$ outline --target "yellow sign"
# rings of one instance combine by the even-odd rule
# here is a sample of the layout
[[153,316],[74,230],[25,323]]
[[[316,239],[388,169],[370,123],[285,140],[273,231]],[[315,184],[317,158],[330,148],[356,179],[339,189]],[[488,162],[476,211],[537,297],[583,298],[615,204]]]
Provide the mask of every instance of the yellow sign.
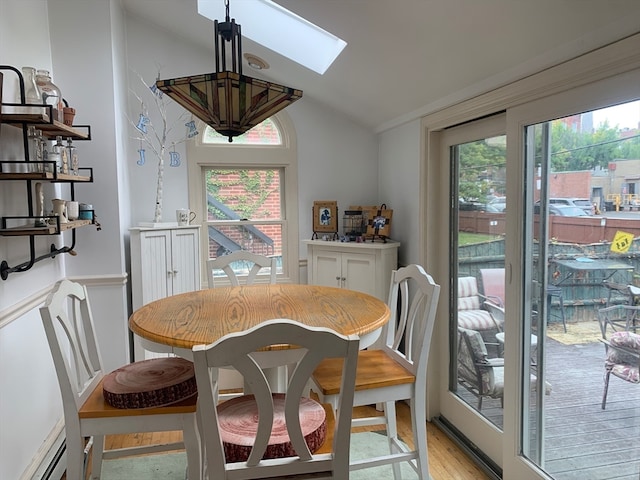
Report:
[[611,252],[620,253],[624,253],[628,251],[631,245],[634,238],[633,234],[621,231],[617,231],[615,235],[610,248]]

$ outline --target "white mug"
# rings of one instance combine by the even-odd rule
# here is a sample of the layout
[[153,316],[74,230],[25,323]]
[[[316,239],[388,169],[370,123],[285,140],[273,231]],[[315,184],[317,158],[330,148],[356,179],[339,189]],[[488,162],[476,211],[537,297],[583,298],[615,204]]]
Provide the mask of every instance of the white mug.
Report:
[[177,221],[179,226],[186,226],[190,224],[190,222],[194,220],[196,215],[195,212],[192,212],[188,209],[176,209],[176,215]]

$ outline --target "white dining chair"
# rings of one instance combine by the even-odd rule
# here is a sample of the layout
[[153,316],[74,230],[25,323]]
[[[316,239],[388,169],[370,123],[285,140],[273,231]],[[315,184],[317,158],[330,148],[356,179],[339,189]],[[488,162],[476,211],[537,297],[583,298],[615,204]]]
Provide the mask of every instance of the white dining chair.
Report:
[[[394,479],[401,479],[399,462],[408,462],[421,480],[429,480],[426,423],[426,403],[427,363],[440,288],[421,266],[413,264],[393,271],[388,303],[391,311],[390,320],[383,330],[381,338],[384,343],[380,348],[360,351],[358,358],[354,406],[384,404],[384,416],[353,419],[352,426],[385,424],[391,455],[351,461],[350,470],[356,470],[388,464],[393,466]],[[339,361],[330,359],[322,362],[312,375],[313,390],[317,392],[320,402],[330,402],[336,409],[341,393],[336,373],[340,371]],[[397,437],[395,401],[408,400],[410,404],[414,448],[410,449]]]
[[[207,260],[207,266],[208,282],[209,288],[214,288],[216,279],[215,272],[222,270],[226,275],[231,286],[238,286],[242,284],[248,285],[253,284],[264,269],[268,269],[268,283],[275,284],[276,282],[277,265],[275,257],[268,257],[243,250],[239,250],[216,258]],[[246,265],[247,274],[239,275],[234,270],[232,264],[237,264],[240,263]]]
[[[268,257],[244,250],[239,250],[207,261],[208,286],[214,289],[217,285],[228,284],[223,282],[224,276],[217,276],[216,272],[223,271],[230,286],[251,285],[255,283],[259,276],[267,277],[267,283],[276,284],[277,263],[275,257]],[[222,383],[226,393],[222,394],[221,398],[228,399],[242,394],[242,388],[246,388],[240,375],[232,370],[226,370],[223,374],[224,379]],[[281,376],[286,375],[286,368],[271,370],[271,375]],[[246,275],[237,273],[233,268],[243,264],[247,272]]]
[[[186,448],[188,463],[187,471],[189,480],[201,479],[200,445],[198,437],[196,412],[197,392],[193,363],[178,357],[152,359],[126,365],[110,373],[104,373],[95,335],[89,300],[85,286],[68,280],[58,282],[40,310],[45,332],[50,348],[61,392],[66,436],[67,480],[85,480],[89,446],[93,445],[91,479],[100,479],[103,459],[113,458]],[[184,442],[104,451],[104,435],[170,431],[183,431]]]
[[[200,427],[205,451],[206,477],[212,480],[274,478],[327,478],[345,480],[349,477],[350,425],[351,424],[355,374],[359,343],[358,336],[343,336],[329,329],[309,327],[289,319],[275,319],[263,323],[249,330],[228,335],[209,345],[197,345],[192,348],[199,394]],[[256,360],[252,356],[253,352],[279,344],[297,345],[301,355],[284,394],[274,393]],[[333,420],[334,409],[329,406],[324,407],[303,395],[307,381],[313,370],[323,358],[342,358],[340,386],[342,393],[337,403],[337,419]],[[220,369],[232,367],[240,371],[251,386],[252,395],[246,395],[218,404],[218,382]],[[288,363],[291,359],[284,355],[281,360]],[[323,442],[324,426],[327,434]]]

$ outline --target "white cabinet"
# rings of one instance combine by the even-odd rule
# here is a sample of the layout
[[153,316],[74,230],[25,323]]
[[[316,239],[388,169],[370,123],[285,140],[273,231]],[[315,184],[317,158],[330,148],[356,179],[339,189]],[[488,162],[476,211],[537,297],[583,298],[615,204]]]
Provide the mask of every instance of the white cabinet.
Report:
[[317,240],[309,240],[302,242],[307,245],[308,253],[308,260],[307,264],[309,284],[331,286],[355,290],[370,294],[386,302],[388,296],[392,269],[397,269],[397,254],[400,243],[389,240],[385,243],[371,243],[341,242]]
[[[134,310],[148,303],[168,296],[200,289],[200,269],[199,226],[188,226],[184,227],[158,228],[137,227],[130,230],[131,273],[132,305]],[[136,360],[158,356],[144,351],[139,341],[135,341],[134,352]]]
[[199,226],[188,226],[163,229],[148,228],[134,228],[130,230],[132,298],[133,308],[136,309],[152,301],[172,295],[200,289]]

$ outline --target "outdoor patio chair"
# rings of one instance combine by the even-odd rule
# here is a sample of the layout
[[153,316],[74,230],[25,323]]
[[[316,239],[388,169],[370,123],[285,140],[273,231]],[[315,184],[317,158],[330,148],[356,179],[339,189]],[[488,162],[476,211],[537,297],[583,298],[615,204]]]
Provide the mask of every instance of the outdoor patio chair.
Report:
[[640,305],[640,288],[634,285],[617,283],[605,279],[602,284],[608,291],[606,306],[610,306],[613,295],[624,297],[628,305],[636,306]]
[[488,358],[487,350],[483,339],[479,332],[458,326],[458,361],[457,370],[459,383],[478,398],[477,410],[481,411],[484,397],[500,398],[503,407],[504,381],[504,358]]
[[[633,333],[636,329],[640,307],[625,305],[619,305],[599,310],[598,314],[601,331],[603,337],[601,340],[605,347],[605,368],[604,387],[601,407],[604,411],[606,405],[609,381],[611,374],[627,382],[636,384],[640,383],[640,335]],[[610,327],[612,332],[609,336],[607,331]]]
[[504,307],[505,293],[505,268],[488,268],[486,269],[480,269],[480,273],[484,297],[489,301],[500,307]]
[[[241,284],[249,285],[254,283],[258,277],[266,272],[269,276],[265,275],[267,283],[274,284],[276,283],[277,266],[275,257],[268,257],[243,250],[239,250],[207,261],[207,271],[209,288],[214,288],[216,277],[214,273],[217,270],[222,270],[227,276],[231,286],[238,286]],[[245,275],[238,275],[234,270],[232,264],[244,264],[248,273]]]
[[[483,398],[500,398],[502,407],[504,402],[504,358],[489,358],[485,344],[481,335],[476,331],[458,327],[458,361],[457,370],[459,383],[478,398],[477,410],[481,411]],[[537,381],[536,376],[532,374],[530,378],[531,388],[535,389]],[[545,385],[545,394],[549,395],[552,389],[548,381]]]
[[476,277],[470,276],[458,277],[458,298],[457,302],[458,312],[458,326],[463,328],[480,332],[485,342],[491,344],[495,342],[495,334],[502,331],[503,324],[489,313],[483,306],[486,300],[485,296],[479,293],[477,281]]
[[630,331],[637,334],[640,327],[640,306],[624,305],[615,305],[598,310],[598,317],[602,338],[607,340],[607,329],[611,329],[612,332],[623,331]]

